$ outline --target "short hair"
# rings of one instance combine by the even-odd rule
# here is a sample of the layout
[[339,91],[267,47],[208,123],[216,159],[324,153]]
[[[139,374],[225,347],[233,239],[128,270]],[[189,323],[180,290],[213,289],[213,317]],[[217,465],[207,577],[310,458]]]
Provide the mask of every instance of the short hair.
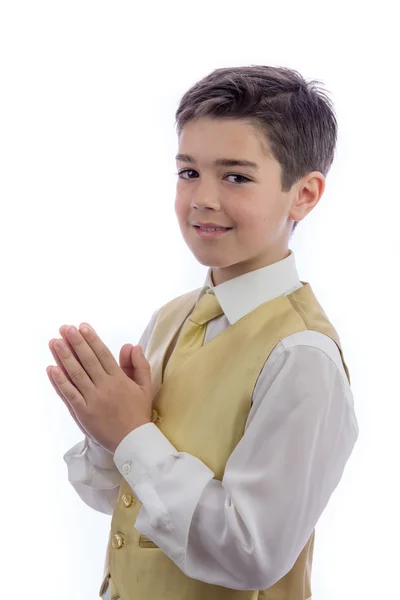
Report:
[[[192,86],[183,96],[176,112],[176,124],[178,135],[190,120],[206,116],[220,119],[227,118],[243,119],[247,121],[265,134],[274,157],[280,163],[282,171],[281,185],[283,191],[289,191],[294,183],[310,172],[319,171],[326,177],[333,161],[337,138],[337,122],[332,102],[318,80],[306,81],[299,72],[288,68],[257,65],[239,67],[221,68],[215,70]],[[294,222],[292,234],[298,223]]]

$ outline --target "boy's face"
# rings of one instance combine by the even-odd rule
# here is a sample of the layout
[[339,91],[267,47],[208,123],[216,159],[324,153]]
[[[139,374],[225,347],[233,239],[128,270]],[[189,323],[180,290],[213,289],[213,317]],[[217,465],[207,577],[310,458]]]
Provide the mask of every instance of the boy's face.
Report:
[[[243,120],[202,118],[186,123],[179,138],[178,154],[189,156],[177,158],[178,179],[176,193],[175,209],[183,238],[199,262],[204,265],[213,267],[213,280],[216,285],[245,273],[279,261],[289,255],[288,246],[293,220],[301,220],[315,206],[323,192],[324,176],[315,171],[292,186],[289,192],[281,192],[281,168],[276,159],[266,153],[267,141],[263,134]],[[194,223],[209,223],[232,228],[220,234],[202,234]],[[250,161],[256,164],[256,169],[249,166],[224,166],[215,164],[216,159],[229,159]]]

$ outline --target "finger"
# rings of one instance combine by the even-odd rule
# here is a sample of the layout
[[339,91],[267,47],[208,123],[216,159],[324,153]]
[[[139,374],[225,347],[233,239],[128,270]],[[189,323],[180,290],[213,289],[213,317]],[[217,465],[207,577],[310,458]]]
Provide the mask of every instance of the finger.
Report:
[[[98,336],[91,326],[86,323],[81,323],[79,330],[94,353],[106,373],[112,375],[119,371],[120,367],[111,352]],[[87,333],[85,330],[86,327]]]
[[136,353],[132,351],[136,348],[131,344],[127,344],[122,347],[120,354],[120,364],[121,368],[130,379],[135,382],[137,378],[136,373],[138,366],[135,359]]
[[[66,334],[66,331],[69,325],[62,325],[59,329],[60,335],[61,333],[62,338],[68,346],[71,351],[74,355],[79,362],[79,358],[76,354],[75,351],[70,343]],[[59,368],[64,369],[64,367],[58,356],[57,352],[55,349],[55,343],[58,339],[52,339],[49,343],[49,347],[56,362]],[[69,378],[69,374],[65,372],[66,376]]]
[[64,397],[60,390],[54,381],[52,377],[52,367],[47,367],[46,371],[50,382],[58,396],[60,397],[66,407],[79,428],[85,436],[90,437],[90,436],[86,430],[80,422],[75,413],[70,405]]
[[[58,385],[59,381],[65,381],[64,387],[69,393],[71,386],[70,379],[72,382],[72,386],[85,397],[89,393],[93,391],[95,386],[82,364],[77,360],[65,342],[58,340],[55,344],[55,349],[63,365],[65,371],[68,373],[69,377],[65,376],[64,371],[60,373],[60,379],[54,378],[57,385]],[[79,356],[79,350],[77,352]]]
[[[49,380],[54,390],[63,402],[74,420],[79,428],[86,437],[91,437],[87,431],[77,417],[75,413],[67,401],[54,381],[51,375],[51,367],[48,367],[46,370]],[[64,367],[55,349],[55,344],[58,339],[52,339],[49,343],[49,347],[53,357],[57,365],[63,372],[65,376],[70,382],[73,385],[72,381]],[[66,329],[69,325],[62,325],[59,330],[66,344],[68,344],[71,351],[74,352],[66,336]]]
[[69,405],[74,411],[79,420],[79,411],[84,410],[87,406],[86,400],[75,386],[76,385],[71,384],[65,376],[63,372],[52,366],[51,372],[54,382]]
[[131,357],[131,351],[134,345],[130,344],[126,344],[120,349],[119,360],[119,364],[121,368],[130,379],[133,379],[134,372]]
[[98,358],[79,330],[72,326],[68,326],[63,330],[73,351],[73,356],[78,363],[81,363],[85,371],[93,383],[98,383],[104,374],[104,370]]
[[152,387],[151,382],[151,370],[150,365],[144,355],[141,346],[137,346],[132,349],[131,353],[131,357],[132,363],[134,367],[135,381],[143,390],[150,393]]
[[67,331],[67,328],[71,325],[64,325],[59,328],[59,331],[61,335],[64,340],[69,346],[69,347],[76,358],[79,362],[79,358],[76,354],[74,349],[70,343],[68,339],[66,331]]
[[55,348],[55,344],[57,341],[57,339],[51,339],[49,343],[49,348],[56,363],[59,368],[64,371],[65,376],[69,379],[72,384],[72,380],[70,378],[68,373],[66,372],[62,363]]
[[[78,362],[81,362],[79,358],[69,340],[67,336],[67,330],[70,325],[64,325],[59,328],[60,335],[61,333],[62,338],[68,346],[74,356]],[[65,370],[61,362],[60,360],[58,366],[63,369],[68,379],[69,378],[70,379],[68,374]],[[55,357],[56,355],[59,361],[57,353],[55,351]],[[88,375],[90,376],[89,372]]]

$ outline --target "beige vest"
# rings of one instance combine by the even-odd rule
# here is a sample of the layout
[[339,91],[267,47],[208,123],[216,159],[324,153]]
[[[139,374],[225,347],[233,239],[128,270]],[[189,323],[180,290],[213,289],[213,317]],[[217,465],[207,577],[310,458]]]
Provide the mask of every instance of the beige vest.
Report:
[[[333,339],[340,351],[345,371],[350,381],[348,370],[344,360],[338,335],[317,300],[309,284],[302,281],[304,286],[289,295],[276,298],[261,305],[204,345],[162,383],[163,370],[183,323],[194,307],[200,290],[196,290],[173,300],[161,309],[145,354],[151,365],[155,408],[158,414],[157,425],[178,451],[195,455],[215,473],[215,479],[222,480],[228,459],[243,435],[256,382],[270,354],[279,341],[294,333],[309,329],[322,333]],[[234,590],[202,582],[186,576],[164,552],[135,528],[136,518],[142,505],[123,477],[119,497],[113,515],[103,583],[100,590],[102,595],[110,578],[111,598],[119,596],[125,600],[307,600],[311,595],[310,582],[314,537],[313,533],[290,571],[270,588],[259,591]]]

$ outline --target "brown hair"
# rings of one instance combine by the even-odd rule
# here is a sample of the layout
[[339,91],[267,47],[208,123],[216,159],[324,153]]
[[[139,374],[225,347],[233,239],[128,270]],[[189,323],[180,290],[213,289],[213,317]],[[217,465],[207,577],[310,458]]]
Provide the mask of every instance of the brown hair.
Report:
[[[326,177],[333,161],[337,137],[337,123],[332,103],[324,90],[317,85],[322,83],[316,80],[308,82],[296,71],[288,68],[257,65],[216,69],[197,83],[183,95],[176,113],[176,121],[178,136],[188,121],[205,116],[220,118],[235,118],[247,120],[266,135],[273,155],[282,167],[282,191],[289,191],[294,183],[311,171],[319,171]],[[294,222],[292,234],[298,223]]]

